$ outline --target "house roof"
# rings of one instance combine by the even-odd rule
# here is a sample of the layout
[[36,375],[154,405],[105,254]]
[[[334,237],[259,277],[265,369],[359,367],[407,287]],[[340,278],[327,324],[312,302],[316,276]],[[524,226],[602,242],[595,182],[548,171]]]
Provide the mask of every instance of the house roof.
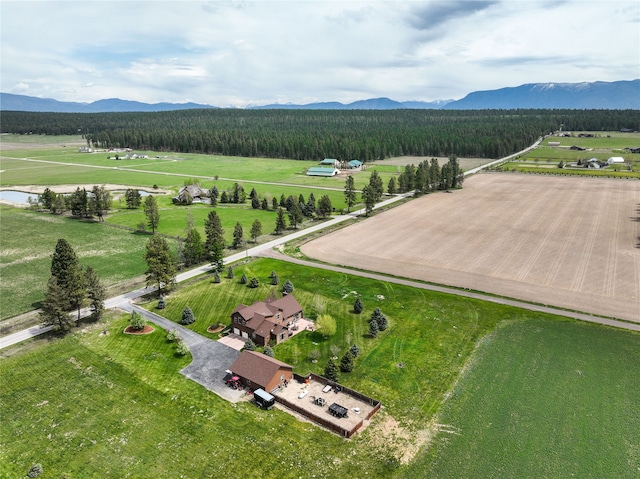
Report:
[[[284,318],[291,316],[298,312],[302,311],[302,307],[292,294],[288,294],[277,300],[255,301],[250,307],[243,304],[238,305],[231,314],[239,313],[247,322],[259,318],[261,322],[266,318],[272,317],[281,310]],[[251,324],[248,325],[252,328]]]
[[363,163],[361,161],[357,160],[352,160],[348,162],[348,165],[351,167],[357,167],[362,166]]
[[320,163],[320,164],[329,165],[333,165],[337,163],[338,161],[337,159],[325,158]]
[[309,167],[306,174],[310,176],[334,176],[338,171],[336,168],[318,167]]
[[253,351],[243,351],[230,368],[233,373],[246,379],[259,386],[265,387],[273,377],[281,368],[286,369],[293,370],[293,366],[287,364],[274,358],[272,358],[264,354]]

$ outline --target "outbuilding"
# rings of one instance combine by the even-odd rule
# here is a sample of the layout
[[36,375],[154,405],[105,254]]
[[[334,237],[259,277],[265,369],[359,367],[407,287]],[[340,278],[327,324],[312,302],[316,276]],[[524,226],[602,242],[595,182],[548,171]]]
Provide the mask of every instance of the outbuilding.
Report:
[[607,161],[608,164],[616,164],[623,163],[625,162],[624,158],[620,157],[610,157]]
[[308,176],[312,176],[331,177],[339,174],[339,170],[334,167],[310,167],[305,174]]
[[285,385],[293,379],[293,366],[261,353],[244,350],[229,368],[232,373],[240,378],[240,383],[253,390],[262,389],[267,392],[271,392],[281,386]]

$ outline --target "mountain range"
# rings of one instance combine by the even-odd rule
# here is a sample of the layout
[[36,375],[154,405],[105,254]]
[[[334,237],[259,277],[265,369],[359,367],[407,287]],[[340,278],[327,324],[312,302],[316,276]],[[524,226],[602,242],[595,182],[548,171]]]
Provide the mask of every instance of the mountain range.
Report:
[[[275,104],[256,106],[248,106],[247,109],[301,109],[352,110],[360,109],[373,110],[414,109],[476,110],[485,109],[629,109],[640,110],[640,79],[628,81],[568,83],[535,83],[493,90],[472,92],[460,100],[440,100],[431,102],[415,101],[398,102],[387,98],[377,98],[357,101],[346,104],[335,102],[324,102],[305,104]],[[118,112],[146,112],[212,108],[219,108],[211,105],[192,103],[159,103],[151,104],[114,98],[99,100],[91,103],[63,102],[51,99],[4,93],[0,93],[0,110],[9,111],[83,113]]]

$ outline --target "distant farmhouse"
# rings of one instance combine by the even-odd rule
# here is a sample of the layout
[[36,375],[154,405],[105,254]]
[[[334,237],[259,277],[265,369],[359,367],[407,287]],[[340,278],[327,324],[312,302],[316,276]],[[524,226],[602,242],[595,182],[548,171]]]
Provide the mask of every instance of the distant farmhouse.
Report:
[[209,201],[209,191],[196,184],[190,184],[192,185],[185,186],[180,189],[178,196],[172,198],[173,204],[182,204],[203,203]]
[[277,300],[266,299],[265,301],[257,301],[249,306],[241,304],[235,308],[231,315],[232,328],[234,333],[245,338],[250,338],[256,345],[265,346],[271,341],[278,344],[293,335],[293,328],[297,327],[296,322],[303,317],[303,309],[293,295],[289,294]]

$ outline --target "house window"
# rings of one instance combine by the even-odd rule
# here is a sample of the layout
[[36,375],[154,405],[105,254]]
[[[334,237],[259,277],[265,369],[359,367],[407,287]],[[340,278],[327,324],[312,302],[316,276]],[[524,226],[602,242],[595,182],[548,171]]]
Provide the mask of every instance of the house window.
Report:
[[280,335],[280,340],[284,340],[285,338],[285,334],[283,331]]
[[280,313],[277,313],[276,315],[276,319],[278,319],[279,321],[280,317]]

